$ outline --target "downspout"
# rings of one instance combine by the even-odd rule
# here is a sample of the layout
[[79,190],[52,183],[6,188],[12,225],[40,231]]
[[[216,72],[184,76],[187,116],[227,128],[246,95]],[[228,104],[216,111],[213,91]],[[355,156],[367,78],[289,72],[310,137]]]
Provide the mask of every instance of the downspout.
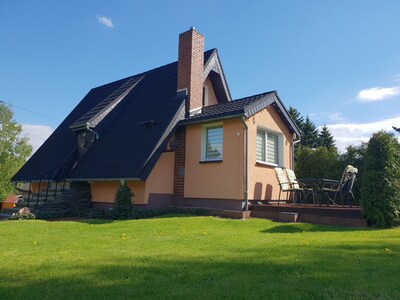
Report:
[[244,193],[245,199],[245,211],[248,211],[249,206],[248,203],[248,127],[245,121],[245,119],[242,115],[241,120],[245,128],[245,133],[246,137],[245,144],[245,189]]
[[[295,144],[299,143],[300,141],[301,143],[301,135],[298,140],[294,141],[293,140],[292,147],[292,158],[291,169],[294,170],[294,160],[295,148]],[[294,140],[297,136],[298,135],[294,134],[293,138]]]
[[99,138],[99,133],[89,127],[88,123],[86,126],[86,128],[87,130],[95,134],[96,140],[100,139]]

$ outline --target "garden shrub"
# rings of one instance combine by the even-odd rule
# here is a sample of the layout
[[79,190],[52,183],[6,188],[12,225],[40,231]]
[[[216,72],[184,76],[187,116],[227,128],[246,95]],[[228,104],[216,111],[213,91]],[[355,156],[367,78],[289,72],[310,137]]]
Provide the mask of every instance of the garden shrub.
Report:
[[35,214],[31,213],[13,213],[11,217],[8,218],[8,220],[25,220],[36,219],[36,218]]
[[361,205],[364,214],[370,224],[386,228],[400,225],[400,174],[399,165],[400,159],[399,144],[395,137],[391,134],[381,131],[372,136],[368,144],[365,157],[361,193],[362,198]]
[[124,219],[128,217],[133,208],[133,200],[134,194],[130,188],[127,185],[125,181],[123,181],[120,185],[116,192],[115,197],[115,205],[113,211],[116,215],[116,216],[120,215]]

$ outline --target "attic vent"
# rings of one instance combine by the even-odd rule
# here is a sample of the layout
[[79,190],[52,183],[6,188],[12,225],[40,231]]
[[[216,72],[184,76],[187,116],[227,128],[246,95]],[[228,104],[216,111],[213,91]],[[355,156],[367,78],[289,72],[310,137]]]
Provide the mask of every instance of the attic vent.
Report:
[[70,127],[73,131],[81,130],[89,127],[94,128],[101,122],[108,113],[112,111],[129,92],[142,80],[144,76],[139,77],[133,77],[128,80],[117,89],[98,104],[93,108],[74,123]]
[[157,123],[156,121],[152,120],[147,120],[149,121],[145,121],[138,124],[145,129],[151,129],[155,127]]

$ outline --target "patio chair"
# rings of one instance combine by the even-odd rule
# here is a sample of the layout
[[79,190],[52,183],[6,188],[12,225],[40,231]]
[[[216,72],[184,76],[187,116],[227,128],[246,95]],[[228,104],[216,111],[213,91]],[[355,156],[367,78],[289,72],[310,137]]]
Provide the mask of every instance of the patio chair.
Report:
[[294,201],[298,204],[305,202],[307,199],[310,192],[313,198],[314,205],[315,203],[315,195],[313,189],[298,181],[295,174],[293,170],[289,169],[284,169],[286,173],[290,186],[294,195],[293,194]]
[[[328,196],[329,200],[336,204],[336,199],[339,193],[340,194],[342,205],[343,206],[345,205],[345,201],[348,198],[349,194],[355,203],[355,198],[352,190],[356,177],[357,172],[358,174],[358,169],[350,165],[348,165],[345,169],[341,178],[340,182],[337,184],[325,187],[321,191]],[[350,199],[349,204],[352,207],[352,203]]]
[[278,206],[280,203],[281,192],[286,192],[286,204],[288,201],[288,197],[291,191],[292,193],[293,189],[290,184],[289,180],[286,173],[283,169],[279,167],[275,167],[274,169],[276,174],[277,180],[278,178],[278,183],[280,187],[278,202]]

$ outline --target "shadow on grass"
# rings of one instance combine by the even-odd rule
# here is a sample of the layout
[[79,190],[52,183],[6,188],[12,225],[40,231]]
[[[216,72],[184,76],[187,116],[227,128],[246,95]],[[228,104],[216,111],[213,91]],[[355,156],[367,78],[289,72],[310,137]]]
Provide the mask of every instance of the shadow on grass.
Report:
[[92,225],[101,224],[106,224],[111,223],[115,220],[107,219],[91,219],[85,218],[71,217],[67,217],[65,218],[60,218],[44,220],[42,221],[52,222],[50,223],[63,222],[73,222],[89,224],[94,224]]
[[[393,299],[400,294],[400,286],[395,284],[400,278],[400,263],[396,254],[391,261],[388,255],[377,256],[374,252],[360,253],[361,260],[345,258],[343,263],[330,263],[338,258],[338,253],[347,257],[354,253],[353,249],[346,250],[339,246],[338,248],[322,247],[317,251],[324,253],[323,258],[308,250],[303,250],[298,256],[301,260],[289,259],[287,254],[264,255],[258,248],[257,253],[238,256],[234,253],[224,253],[231,258],[211,254],[203,257],[183,258],[177,254],[172,258],[153,256],[119,256],[106,262],[83,262],[79,264],[58,264],[44,263],[31,271],[36,275],[17,270],[18,266],[6,272],[13,276],[5,276],[0,283],[0,289],[3,299],[133,299],[244,299],[371,299]],[[299,247],[291,246],[283,250],[292,253],[298,251]],[[369,245],[366,250],[380,250],[381,245]]]
[[315,232],[345,232],[373,230],[372,228],[358,227],[346,227],[327,225],[314,224],[304,223],[294,223],[286,224],[276,223],[277,225],[260,232],[267,233],[292,233]]
[[[75,222],[96,225],[107,224],[115,222],[134,221],[138,220],[161,219],[175,218],[192,217],[202,217],[202,215],[183,214],[177,213],[175,214],[168,214],[144,218],[132,219],[93,219],[74,217],[69,217],[53,219],[46,220],[44,221],[53,222]],[[205,215],[203,216],[207,216],[209,215]]]

